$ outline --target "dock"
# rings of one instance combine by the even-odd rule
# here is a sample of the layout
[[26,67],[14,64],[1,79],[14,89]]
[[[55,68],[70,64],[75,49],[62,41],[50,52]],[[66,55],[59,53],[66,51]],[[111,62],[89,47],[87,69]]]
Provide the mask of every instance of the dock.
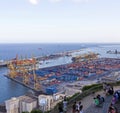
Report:
[[9,79],[10,79],[15,82],[20,84],[36,92],[36,93],[45,94],[42,90],[35,90],[34,87],[23,83],[23,82],[14,78],[9,77],[8,75],[3,75],[6,77]]

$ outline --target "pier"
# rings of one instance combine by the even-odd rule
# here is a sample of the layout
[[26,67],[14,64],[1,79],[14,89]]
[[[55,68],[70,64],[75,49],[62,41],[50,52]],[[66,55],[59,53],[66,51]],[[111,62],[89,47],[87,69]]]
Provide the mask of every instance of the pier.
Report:
[[42,90],[35,90],[33,86],[31,85],[25,84],[21,81],[18,79],[9,77],[8,75],[3,75],[6,77],[9,79],[10,79],[15,82],[20,84],[36,92],[36,93],[45,94]]

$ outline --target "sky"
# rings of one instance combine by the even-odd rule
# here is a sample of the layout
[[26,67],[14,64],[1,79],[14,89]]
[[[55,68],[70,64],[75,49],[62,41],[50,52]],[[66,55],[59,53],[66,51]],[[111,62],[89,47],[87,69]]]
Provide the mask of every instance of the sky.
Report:
[[119,43],[120,41],[120,0],[0,0],[0,43],[78,43],[87,42],[108,43],[115,42]]

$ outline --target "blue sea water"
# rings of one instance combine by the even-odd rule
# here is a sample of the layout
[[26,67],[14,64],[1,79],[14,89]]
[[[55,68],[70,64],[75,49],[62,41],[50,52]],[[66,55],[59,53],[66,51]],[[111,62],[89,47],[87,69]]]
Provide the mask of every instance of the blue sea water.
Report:
[[[17,54],[20,57],[26,57],[39,56],[43,56],[57,53],[69,51],[74,50],[84,49],[86,51],[92,51],[99,52],[105,56],[106,56],[106,54],[105,52],[110,49],[118,49],[119,52],[120,50],[120,45],[118,44],[113,46],[113,44],[87,44],[81,43],[83,44],[0,44],[0,60],[9,60],[15,58]],[[29,89],[3,76],[7,73],[7,69],[5,68],[0,68],[0,103],[4,102],[6,100],[12,98],[10,97],[18,96],[22,95],[28,92],[29,90]],[[109,54],[107,57],[110,56]]]
[[17,54],[20,58],[21,56],[24,57],[28,56],[26,57],[37,56],[41,56],[53,54],[61,52],[69,51],[73,50],[77,50],[83,48],[97,46],[97,44],[66,44],[62,43],[64,44],[58,44],[60,43],[57,44],[53,43],[55,44],[50,43],[52,44],[45,44],[41,43],[43,44],[0,44],[0,59],[7,60],[14,58]]

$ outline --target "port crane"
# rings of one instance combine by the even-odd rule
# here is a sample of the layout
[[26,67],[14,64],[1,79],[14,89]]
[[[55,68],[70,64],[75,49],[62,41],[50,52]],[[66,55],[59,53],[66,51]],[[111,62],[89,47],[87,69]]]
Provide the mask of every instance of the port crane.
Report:
[[16,59],[9,62],[8,65],[9,72],[8,75],[10,78],[16,79],[16,77],[20,79],[21,77],[22,79],[22,83],[26,85],[32,84],[30,83],[32,82],[30,78],[33,78],[34,86],[32,87],[36,90],[39,90],[40,88],[40,81],[37,76],[35,72],[36,68],[36,59],[33,57],[29,59],[25,58],[27,59],[23,59],[21,56],[21,60],[20,58],[19,60],[17,56]]
[[33,64],[33,70],[32,68],[33,72],[34,82],[34,89],[36,90],[40,89],[40,84],[38,79],[35,73],[36,67],[36,60],[33,56],[33,61],[35,61]]
[[12,62],[9,62],[9,64],[7,64],[7,66],[9,70],[9,74],[10,78],[15,78],[17,75],[16,69],[14,65],[13,66]]

